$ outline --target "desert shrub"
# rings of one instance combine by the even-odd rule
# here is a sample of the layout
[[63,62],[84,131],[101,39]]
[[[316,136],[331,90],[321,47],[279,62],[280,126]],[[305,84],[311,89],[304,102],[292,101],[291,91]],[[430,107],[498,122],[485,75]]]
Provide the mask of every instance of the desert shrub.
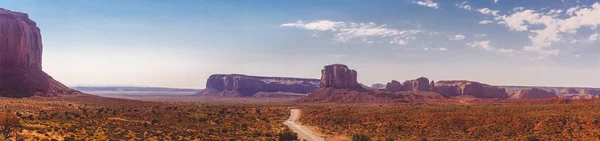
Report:
[[371,141],[370,137],[368,135],[361,133],[357,134],[354,134],[352,137],[352,141]]
[[280,141],[291,141],[298,140],[298,138],[297,134],[288,129],[285,129],[284,131],[278,134],[279,140]]
[[20,121],[21,119],[16,115],[12,113],[4,112],[0,112],[0,131],[1,135],[7,138],[9,138],[12,136],[13,132],[15,132],[21,128],[22,128]]

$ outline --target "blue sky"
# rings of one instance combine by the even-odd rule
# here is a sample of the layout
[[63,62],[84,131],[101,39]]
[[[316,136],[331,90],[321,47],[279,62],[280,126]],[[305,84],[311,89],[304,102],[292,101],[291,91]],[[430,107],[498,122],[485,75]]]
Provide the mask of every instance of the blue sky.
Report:
[[359,72],[359,82],[369,85],[376,82],[383,83],[393,80],[404,80],[424,76],[434,80],[466,79],[497,85],[528,85],[600,87],[600,52],[600,31],[597,27],[600,23],[600,3],[595,1],[523,0],[413,0],[365,1],[343,0],[313,1],[264,1],[258,0],[236,1],[192,1],[104,0],[84,1],[2,0],[0,7],[29,14],[42,30],[44,46],[43,70],[67,85],[124,85],[204,88],[206,79],[213,73],[237,73],[253,75],[319,78],[322,66],[334,63],[343,63]]

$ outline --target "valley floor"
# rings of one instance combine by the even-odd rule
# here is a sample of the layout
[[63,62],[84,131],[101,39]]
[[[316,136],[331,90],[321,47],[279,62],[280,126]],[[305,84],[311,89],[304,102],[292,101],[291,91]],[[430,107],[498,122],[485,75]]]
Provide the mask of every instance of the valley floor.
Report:
[[[49,98],[36,97],[19,99],[11,98],[0,98],[0,112],[12,113],[20,118],[22,127],[16,136],[8,137],[13,140],[17,138],[28,140],[40,139],[75,140],[95,139],[102,140],[213,140],[276,140],[284,138],[292,138],[298,136],[283,124],[295,119],[308,129],[324,135],[326,140],[350,140],[357,137],[385,140],[389,139],[402,140],[532,140],[598,140],[600,136],[600,102],[596,100],[562,100],[558,99],[521,101],[517,100],[496,100],[452,99],[436,104],[427,103],[411,104],[337,104],[333,103],[309,104],[301,104],[290,100],[238,99],[220,99],[178,102],[170,100],[161,102],[156,102],[108,98],[89,95]],[[291,109],[300,109],[302,114],[294,113]]]

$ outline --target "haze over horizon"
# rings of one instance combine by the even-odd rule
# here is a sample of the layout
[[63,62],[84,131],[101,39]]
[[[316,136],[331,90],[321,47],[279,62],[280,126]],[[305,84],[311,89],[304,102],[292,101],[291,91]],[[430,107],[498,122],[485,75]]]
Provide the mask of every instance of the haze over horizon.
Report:
[[224,74],[231,73],[251,75],[308,78],[319,78],[323,66],[335,63],[345,64],[358,71],[358,81],[363,84],[384,83],[394,80],[406,80],[424,76],[434,80],[470,80],[497,85],[600,87],[600,60],[599,47],[600,3],[595,1],[495,0],[478,1],[474,0],[410,0],[369,2],[359,1],[208,1],[144,1],[140,0],[120,1],[113,0],[99,1],[74,1],[9,0],[0,2],[1,8],[29,14],[41,29],[44,47],[43,70],[68,86],[87,85],[152,86],[186,88],[204,88],[207,78],[212,74]]

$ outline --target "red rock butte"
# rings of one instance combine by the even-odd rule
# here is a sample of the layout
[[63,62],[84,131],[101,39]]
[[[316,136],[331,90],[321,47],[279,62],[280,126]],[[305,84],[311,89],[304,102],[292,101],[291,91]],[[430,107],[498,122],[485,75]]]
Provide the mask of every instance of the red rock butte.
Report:
[[27,14],[8,10],[0,8],[0,96],[7,97],[51,96],[67,94],[73,94],[77,93],[54,79],[42,71],[42,54],[43,46],[40,31],[35,22],[31,20]]
[[346,65],[340,64],[332,64],[334,65],[329,65],[324,67],[324,68],[321,72],[321,82],[320,87],[328,87],[346,89],[362,89],[362,87],[357,81],[357,73],[355,70],[349,69]]

